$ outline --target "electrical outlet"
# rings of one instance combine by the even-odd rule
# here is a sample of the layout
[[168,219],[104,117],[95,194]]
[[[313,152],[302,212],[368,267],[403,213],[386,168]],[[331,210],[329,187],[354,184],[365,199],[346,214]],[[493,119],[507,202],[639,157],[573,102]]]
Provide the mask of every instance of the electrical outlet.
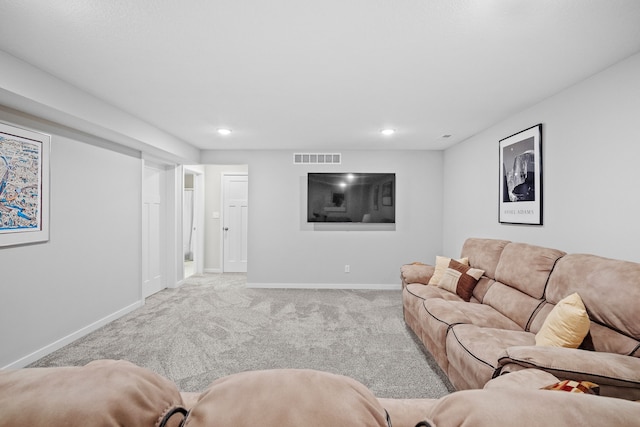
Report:
[[348,265],[345,265],[344,272],[346,273],[350,273],[350,265],[346,264]]

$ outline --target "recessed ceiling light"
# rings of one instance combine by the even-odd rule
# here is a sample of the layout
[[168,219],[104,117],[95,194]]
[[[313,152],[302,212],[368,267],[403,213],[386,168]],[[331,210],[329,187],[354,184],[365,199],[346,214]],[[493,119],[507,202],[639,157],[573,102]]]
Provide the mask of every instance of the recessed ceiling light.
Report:
[[388,128],[386,129],[381,130],[381,133],[386,136],[388,136],[392,135],[396,132],[395,129]]
[[230,129],[224,128],[220,128],[216,130],[221,135],[229,135],[232,131]]

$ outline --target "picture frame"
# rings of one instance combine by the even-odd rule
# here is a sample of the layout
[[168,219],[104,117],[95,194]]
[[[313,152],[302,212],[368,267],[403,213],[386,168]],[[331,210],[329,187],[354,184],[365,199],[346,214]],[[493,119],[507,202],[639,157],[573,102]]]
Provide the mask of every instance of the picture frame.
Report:
[[45,242],[49,240],[49,211],[50,183],[49,169],[51,136],[41,133],[0,122],[0,247]]
[[500,174],[499,197],[499,223],[509,224],[543,225],[543,188],[542,129],[542,124],[538,124],[503,139],[499,140],[499,162]]

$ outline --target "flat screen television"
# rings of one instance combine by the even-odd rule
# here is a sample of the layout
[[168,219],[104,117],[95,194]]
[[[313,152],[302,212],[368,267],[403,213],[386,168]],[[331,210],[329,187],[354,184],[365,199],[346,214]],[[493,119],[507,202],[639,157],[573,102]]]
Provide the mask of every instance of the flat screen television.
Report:
[[312,223],[395,223],[395,189],[395,173],[308,173],[307,186],[307,222]]

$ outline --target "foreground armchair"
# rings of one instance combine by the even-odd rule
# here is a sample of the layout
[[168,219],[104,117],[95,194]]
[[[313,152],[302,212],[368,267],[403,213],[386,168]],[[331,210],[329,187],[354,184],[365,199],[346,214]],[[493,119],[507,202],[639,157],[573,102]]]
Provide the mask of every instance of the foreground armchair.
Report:
[[307,369],[287,369],[243,372],[218,379],[201,393],[180,393],[172,382],[148,370],[124,361],[95,361],[83,367],[44,368],[29,368],[12,371],[0,371],[0,427],[18,426],[41,427],[120,427],[299,427],[305,425],[323,427],[413,427],[417,425],[437,427],[516,425],[538,426],[613,425],[618,427],[635,426],[640,418],[640,403],[580,393],[570,393],[538,389],[539,385],[558,380],[553,375],[537,370],[524,370],[490,381],[486,389],[456,392],[439,399],[400,399],[378,398],[364,385],[348,377]]

